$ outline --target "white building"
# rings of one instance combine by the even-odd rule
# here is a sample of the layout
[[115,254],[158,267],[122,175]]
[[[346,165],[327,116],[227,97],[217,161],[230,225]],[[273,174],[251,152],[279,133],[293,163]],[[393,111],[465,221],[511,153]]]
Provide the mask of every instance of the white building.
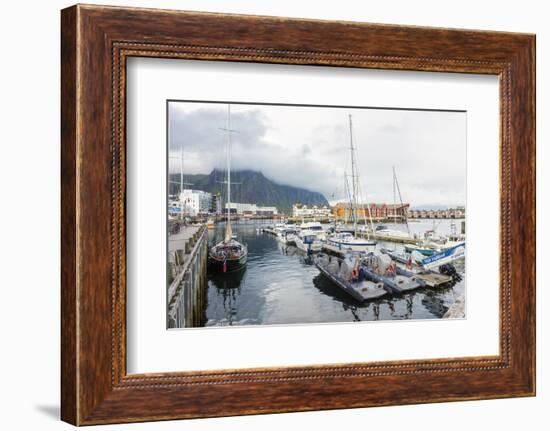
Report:
[[196,216],[202,214],[206,214],[211,211],[212,203],[212,194],[204,191],[188,189],[184,189],[182,193],[181,192],[179,196],[179,200],[185,214],[192,216]]
[[322,219],[332,217],[332,211],[330,207],[326,206],[318,206],[316,205],[310,206],[299,204],[294,204],[292,214],[294,218],[318,218]]
[[220,194],[213,194],[212,197],[212,201],[211,212],[218,215],[222,213],[222,202]]
[[243,203],[232,203],[225,205],[225,211],[229,207],[231,213],[235,213],[240,215],[259,216],[268,216],[277,215],[278,211],[276,207],[270,206],[259,206],[255,204]]

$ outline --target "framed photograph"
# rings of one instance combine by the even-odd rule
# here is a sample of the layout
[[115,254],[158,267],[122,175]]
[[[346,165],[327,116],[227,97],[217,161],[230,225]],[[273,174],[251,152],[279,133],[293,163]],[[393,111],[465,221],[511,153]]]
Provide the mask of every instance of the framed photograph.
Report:
[[535,35],[81,5],[62,10],[62,185],[62,420],[81,425],[527,396],[535,395]]

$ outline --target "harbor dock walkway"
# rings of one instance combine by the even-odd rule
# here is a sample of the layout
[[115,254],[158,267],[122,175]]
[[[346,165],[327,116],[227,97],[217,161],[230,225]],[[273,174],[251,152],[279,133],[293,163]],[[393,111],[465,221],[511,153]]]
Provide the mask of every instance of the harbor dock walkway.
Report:
[[172,235],[168,235],[168,277],[167,302],[168,306],[167,327],[174,328],[204,325],[204,305],[206,300],[208,245],[208,237],[206,225],[201,225],[179,226]]

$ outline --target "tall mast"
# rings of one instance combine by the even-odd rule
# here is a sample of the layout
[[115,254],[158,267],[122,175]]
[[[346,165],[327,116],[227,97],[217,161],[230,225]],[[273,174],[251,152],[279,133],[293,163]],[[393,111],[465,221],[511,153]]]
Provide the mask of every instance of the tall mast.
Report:
[[352,175],[351,173],[352,179],[352,209],[353,213],[354,233],[357,234],[357,180],[356,175],[357,177],[355,162],[355,154],[353,140],[352,117],[350,113],[349,118],[350,142],[351,161]]
[[396,181],[395,166],[392,166],[393,178],[393,205],[394,205],[392,213],[393,213],[393,220],[394,224],[396,222],[397,214],[397,208],[396,189]]
[[[400,204],[401,204],[401,208],[404,212],[404,206],[400,189],[396,174],[395,167],[394,165],[393,167],[394,185],[394,200],[395,198],[395,189],[396,189],[399,196]],[[405,221],[407,229],[409,236],[411,235],[410,228],[408,222],[408,218],[406,214],[405,215]]]
[[231,138],[231,133],[230,106],[228,103],[227,129],[228,142],[227,155],[227,202],[228,200],[227,207],[228,205],[227,214],[227,223],[230,224],[230,216],[231,210],[230,212],[231,194],[231,143],[232,145]]
[[227,134],[226,162],[227,176],[227,220],[225,236],[225,241],[230,241],[232,237],[231,222],[231,210],[230,206],[231,202],[231,161],[232,143],[231,134],[233,131],[231,128],[231,111],[230,106],[228,103],[227,120],[227,128],[222,128]]
[[[183,143],[181,144],[180,153],[180,200],[181,198],[181,194],[183,194],[184,180],[183,181],[184,163],[184,156]],[[184,204],[181,209],[180,215],[182,220],[184,217],[184,208],[187,206]]]
[[183,175],[184,169],[183,170],[184,160],[184,156],[183,145],[182,143],[180,150],[180,193],[183,193],[183,189],[184,185]]
[[347,224],[349,220],[349,216],[351,215],[353,203],[348,181],[348,176],[346,171],[344,171],[344,193],[345,197],[349,202],[350,210],[348,213],[347,206],[348,205],[344,206],[344,219],[342,223]]

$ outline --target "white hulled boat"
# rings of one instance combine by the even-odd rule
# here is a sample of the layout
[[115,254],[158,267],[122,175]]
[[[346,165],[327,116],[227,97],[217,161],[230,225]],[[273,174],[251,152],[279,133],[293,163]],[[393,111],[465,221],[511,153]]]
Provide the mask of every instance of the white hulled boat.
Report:
[[352,173],[351,172],[352,183],[351,191],[347,185],[347,177],[346,180],[346,187],[350,194],[350,199],[351,213],[353,220],[353,233],[348,231],[337,231],[327,238],[327,243],[341,250],[347,250],[357,252],[364,252],[371,251],[375,248],[376,244],[375,240],[370,239],[368,231],[366,231],[367,238],[360,238],[358,235],[358,220],[357,213],[359,189],[359,175],[356,168],[355,155],[355,149],[353,139],[352,117],[349,115],[350,150]]
[[372,240],[366,239],[358,238],[348,232],[338,232],[331,236],[327,239],[327,243],[333,246],[338,248],[340,250],[344,250],[358,252],[371,251],[376,246],[376,242]]
[[396,239],[411,239],[411,235],[407,232],[402,231],[397,229],[393,229],[385,225],[378,225],[375,229],[375,233],[379,239],[389,239],[387,240]]
[[314,221],[312,222],[302,222],[298,227],[298,231],[311,231],[315,233],[320,241],[325,241],[326,239],[326,233],[321,223],[319,222]]
[[322,250],[323,242],[319,239],[318,235],[318,231],[306,229],[301,229],[297,234],[294,239],[297,248],[309,254],[310,253],[318,252]]

